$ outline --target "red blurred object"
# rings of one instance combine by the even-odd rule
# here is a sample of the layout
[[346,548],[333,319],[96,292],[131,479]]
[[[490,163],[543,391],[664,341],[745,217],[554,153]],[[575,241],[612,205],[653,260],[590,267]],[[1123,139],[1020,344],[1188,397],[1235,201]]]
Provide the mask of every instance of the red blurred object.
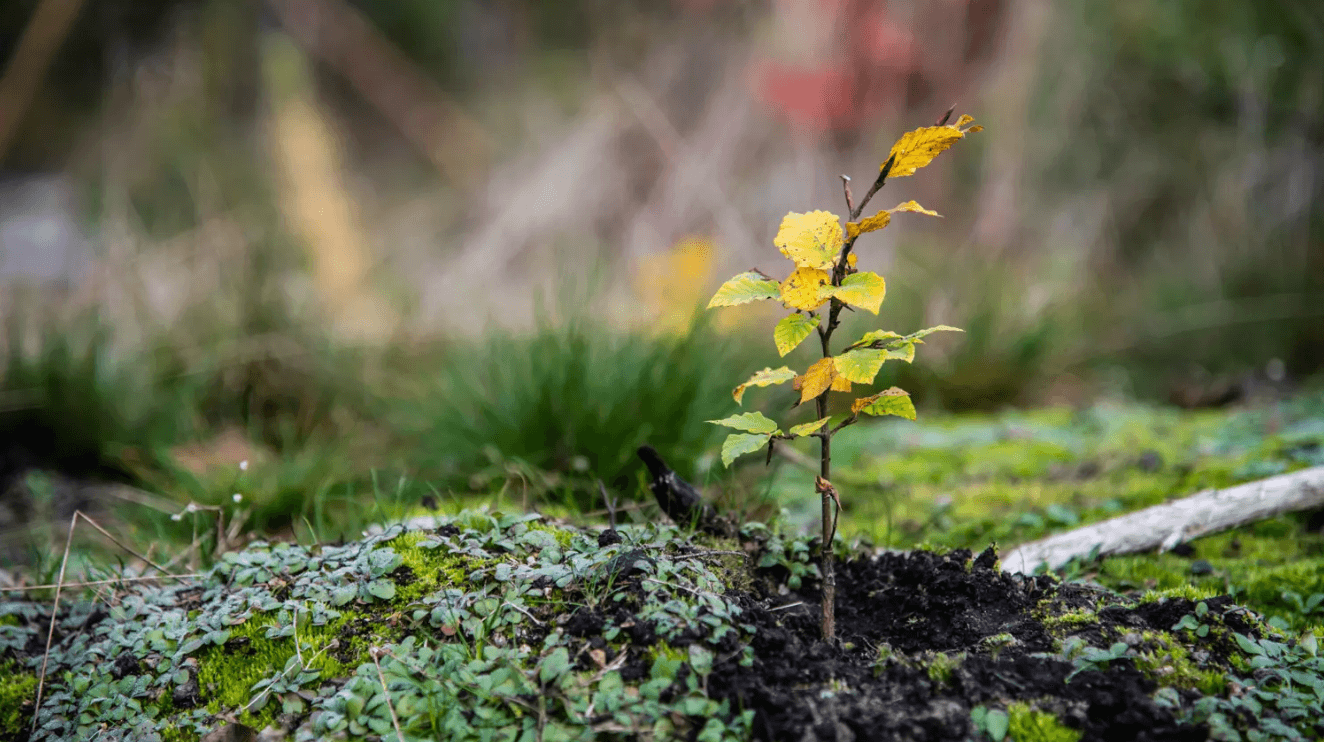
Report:
[[813,0],[818,6],[817,20],[832,28],[830,48],[824,50],[824,62],[811,66],[791,64],[765,58],[754,62],[754,83],[760,98],[797,126],[812,132],[838,131],[857,129],[903,103],[908,79],[920,67],[912,32],[890,16],[885,2],[878,0]]

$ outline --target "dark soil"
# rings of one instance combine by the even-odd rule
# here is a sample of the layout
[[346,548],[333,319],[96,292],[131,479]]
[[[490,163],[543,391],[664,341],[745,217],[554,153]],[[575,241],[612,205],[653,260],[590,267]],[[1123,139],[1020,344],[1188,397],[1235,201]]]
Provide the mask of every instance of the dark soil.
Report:
[[[1150,700],[1156,684],[1124,661],[1103,670],[1073,673],[1073,665],[1052,655],[1054,641],[1038,616],[1075,607],[1097,608],[1095,595],[1085,588],[1063,585],[1048,577],[1022,578],[997,571],[992,551],[976,557],[964,550],[944,555],[920,552],[857,559],[838,566],[837,643],[820,641],[817,591],[777,596],[742,595],[743,620],[755,626],[753,666],[743,668],[735,657],[719,661],[707,685],[710,695],[731,700],[733,708],[756,710],[756,738],[768,740],[954,740],[973,736],[970,711],[975,706],[1025,700],[1052,712],[1066,725],[1082,731],[1084,740],[1204,740],[1208,728],[1177,723],[1170,712]],[[1092,632],[1113,637],[1146,629],[1167,630],[1193,607],[1181,600],[1160,604],[1104,607]],[[957,659],[946,676],[929,672],[936,652]],[[1004,634],[997,650],[991,652],[988,638]],[[878,661],[883,647],[890,658]]]

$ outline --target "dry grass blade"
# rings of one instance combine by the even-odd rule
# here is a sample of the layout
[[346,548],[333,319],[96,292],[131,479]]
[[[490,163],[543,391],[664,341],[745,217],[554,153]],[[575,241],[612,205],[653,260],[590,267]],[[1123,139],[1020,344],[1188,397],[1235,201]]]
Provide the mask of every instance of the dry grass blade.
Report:
[[[182,580],[203,577],[206,573],[189,573],[180,575],[170,574],[117,578],[100,580],[64,583],[65,587],[76,588],[89,587],[134,582],[158,580]],[[59,589],[60,583],[52,584],[0,588],[0,592],[22,592],[52,589]]]
[[33,723],[32,728],[35,732],[37,722],[40,717],[39,713],[44,687],[44,681],[48,665],[50,649],[57,618],[62,588],[74,531],[82,511],[76,511],[71,518],[68,534],[56,585],[56,590],[51,611],[51,616],[41,669],[39,675],[36,696],[33,709]]
[[33,714],[33,730],[35,730],[44,689],[44,684],[59,607],[74,532],[80,519],[85,522],[120,548],[161,572],[160,576],[131,578],[74,583],[69,586],[94,586],[149,579],[181,579],[200,575],[174,575],[168,570],[152,561],[148,556],[139,553],[121,542],[83,512],[76,510],[71,517],[69,529],[56,584],[16,589],[25,590],[54,587],[55,595],[53,600],[51,618],[39,676]]
[[385,702],[392,719],[392,723],[396,733],[398,742],[404,742],[404,737],[400,728],[399,721],[390,698],[388,686],[378,660],[379,656],[386,651],[379,647],[372,647],[369,652],[370,656],[373,660],[383,691]]

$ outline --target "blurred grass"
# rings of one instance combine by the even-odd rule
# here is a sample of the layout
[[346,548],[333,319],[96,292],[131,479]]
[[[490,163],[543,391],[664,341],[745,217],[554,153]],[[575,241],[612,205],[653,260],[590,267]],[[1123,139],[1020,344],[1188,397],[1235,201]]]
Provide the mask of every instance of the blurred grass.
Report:
[[655,447],[676,470],[689,479],[703,480],[719,430],[704,421],[720,417],[731,404],[730,392],[756,353],[745,341],[715,331],[708,314],[697,312],[688,326],[678,333],[656,334],[639,330],[619,331],[601,320],[581,314],[559,324],[545,323],[528,336],[498,332],[476,341],[459,341],[449,346],[434,373],[435,383],[420,399],[409,401],[405,429],[416,429],[418,443],[411,460],[452,486],[484,490],[509,477],[512,463],[554,476],[559,488],[585,510],[601,506],[595,481],[601,479],[611,490],[636,495],[639,467],[635,449],[646,443]]

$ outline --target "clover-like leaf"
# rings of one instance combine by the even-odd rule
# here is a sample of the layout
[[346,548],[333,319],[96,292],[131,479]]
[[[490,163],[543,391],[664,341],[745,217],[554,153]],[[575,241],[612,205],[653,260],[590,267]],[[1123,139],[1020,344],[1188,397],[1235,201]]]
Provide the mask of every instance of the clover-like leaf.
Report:
[[751,433],[770,434],[779,431],[776,422],[768,418],[761,413],[756,411],[731,416],[720,420],[711,420],[707,422]]
[[938,155],[969,133],[973,133],[983,130],[979,125],[962,128],[973,121],[973,117],[964,114],[953,124],[938,126],[922,127],[905,134],[894,144],[889,157],[893,163],[888,175],[893,178],[913,175],[918,169],[928,165]]
[[733,389],[733,398],[739,404],[743,404],[742,400],[745,390],[751,386],[765,387],[771,385],[784,383],[790,381],[796,377],[796,372],[788,367],[784,366],[775,370],[769,367],[755,373],[745,382]]
[[780,355],[784,356],[790,352],[812,333],[819,324],[819,317],[796,313],[788,316],[779,321],[774,330],[774,340]]
[[545,684],[555,680],[570,671],[571,667],[568,651],[565,647],[557,647],[546,657],[541,662],[539,668],[539,679]]
[[805,214],[789,213],[784,217],[774,242],[783,254],[794,262],[798,268],[810,268],[823,270],[832,269],[842,244],[842,234],[839,218],[830,212],[814,211]]
[[847,304],[868,310],[873,314],[877,314],[884,299],[886,291],[884,278],[872,272],[861,272],[844,277],[840,286],[825,288],[824,293]]
[[799,425],[793,426],[789,431],[792,436],[804,436],[814,432],[823,427],[828,422],[828,418],[822,418],[817,420]]
[[824,290],[830,283],[830,274],[824,270],[807,267],[797,267],[780,286],[780,298],[787,306],[804,311],[811,311],[827,300]]
[[709,302],[708,308],[739,305],[755,301],[779,298],[781,291],[780,284],[775,280],[767,278],[756,272],[750,271],[738,275],[730,279],[723,284]]
[[852,403],[852,414],[863,413],[876,416],[893,415],[912,420],[916,419],[915,409],[908,393],[896,387],[889,389],[870,396],[857,399]]
[[382,578],[373,580],[367,583],[366,588],[368,593],[377,598],[383,600],[390,600],[395,597],[396,589],[395,584],[389,579]]
[[732,461],[741,455],[759,450],[767,443],[771,436],[767,434],[733,433],[727,437],[722,446],[721,456],[724,466],[729,467]]

